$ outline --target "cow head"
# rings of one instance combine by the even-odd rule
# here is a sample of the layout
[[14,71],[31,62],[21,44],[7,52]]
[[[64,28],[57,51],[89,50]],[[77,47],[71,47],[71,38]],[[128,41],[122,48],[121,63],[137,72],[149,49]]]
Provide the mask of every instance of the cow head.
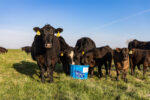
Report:
[[128,48],[116,48],[116,52],[120,54],[120,56],[124,62],[126,60],[129,58],[129,52]]
[[33,29],[36,33],[37,31],[39,36],[40,35],[41,36],[44,43],[44,47],[47,48],[52,48],[53,44],[54,33],[55,34],[59,32],[60,33],[64,30],[62,28],[58,28],[56,29],[50,25],[48,24],[43,27],[44,28],[34,27]]
[[75,54],[73,48],[70,48],[66,50],[61,53],[61,56],[63,56],[64,60],[69,64],[75,65],[74,58]]
[[90,67],[94,67],[95,65],[95,61],[92,53],[90,52],[86,53],[81,57],[81,64],[84,65],[90,65]]
[[60,56],[64,56],[63,57],[67,62],[69,64],[76,65],[80,65],[80,55],[78,55],[76,51],[75,52],[74,48],[70,48],[66,50],[61,53]]
[[130,42],[129,41],[128,47],[129,51],[133,48],[137,48],[138,44],[138,41],[136,39],[134,40]]

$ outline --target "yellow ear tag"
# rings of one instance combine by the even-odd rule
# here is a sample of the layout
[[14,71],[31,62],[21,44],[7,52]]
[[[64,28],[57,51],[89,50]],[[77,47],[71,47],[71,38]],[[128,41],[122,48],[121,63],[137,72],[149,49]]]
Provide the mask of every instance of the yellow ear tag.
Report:
[[41,35],[39,29],[37,32],[37,35]]
[[82,51],[82,55],[86,54],[84,53],[86,52]]
[[55,35],[58,37],[60,37],[60,32],[59,32]]
[[131,51],[130,49],[129,54],[133,54],[132,49]]
[[62,53],[59,55],[63,56],[65,54]]

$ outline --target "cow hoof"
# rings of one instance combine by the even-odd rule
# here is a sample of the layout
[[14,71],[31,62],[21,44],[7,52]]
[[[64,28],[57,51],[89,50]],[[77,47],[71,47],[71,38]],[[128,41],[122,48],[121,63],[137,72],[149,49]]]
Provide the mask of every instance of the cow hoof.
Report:
[[42,83],[45,83],[45,80],[42,80]]
[[39,75],[39,78],[41,78],[41,75]]
[[89,75],[90,78],[94,77],[92,76],[94,75]]
[[109,77],[112,78],[112,75],[110,73]]
[[119,78],[116,78],[116,81],[119,81]]
[[143,77],[142,80],[145,80],[147,78]]
[[49,78],[51,77],[47,75],[47,76],[44,77]]
[[124,82],[128,83],[128,79],[124,79]]
[[53,83],[53,80],[50,80],[47,82],[52,83]]

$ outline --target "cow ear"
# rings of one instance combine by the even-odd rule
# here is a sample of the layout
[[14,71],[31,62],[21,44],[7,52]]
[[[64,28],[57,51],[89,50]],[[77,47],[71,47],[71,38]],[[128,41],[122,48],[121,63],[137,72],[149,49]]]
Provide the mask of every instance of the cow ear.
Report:
[[86,52],[82,51],[82,55],[86,54],[84,53]]
[[34,27],[33,30],[36,32],[42,30],[38,27]]
[[116,51],[119,52],[122,50],[120,48],[116,48]]
[[62,52],[61,51],[60,56],[64,56],[64,53]]
[[55,33],[59,33],[63,32],[63,29],[61,28],[57,28],[56,30],[55,28]]
[[41,35],[41,31],[43,31],[38,27],[34,27],[33,29],[37,34],[35,35]]

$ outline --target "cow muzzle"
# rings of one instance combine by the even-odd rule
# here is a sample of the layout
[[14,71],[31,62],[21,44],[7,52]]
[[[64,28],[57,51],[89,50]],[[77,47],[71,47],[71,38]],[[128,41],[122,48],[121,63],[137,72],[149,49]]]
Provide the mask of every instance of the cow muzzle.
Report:
[[52,48],[52,44],[48,43],[46,45],[45,43],[45,48]]

